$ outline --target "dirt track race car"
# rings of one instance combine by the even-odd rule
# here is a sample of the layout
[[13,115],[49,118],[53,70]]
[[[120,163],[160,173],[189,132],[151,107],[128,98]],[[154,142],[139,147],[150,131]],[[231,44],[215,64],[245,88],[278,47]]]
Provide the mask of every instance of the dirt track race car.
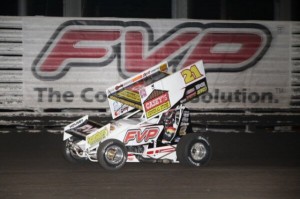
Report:
[[[68,125],[64,128],[63,141],[63,152],[66,159],[71,162],[79,162],[89,160],[93,162],[97,162],[104,168],[108,170],[117,170],[124,166],[125,162],[178,163],[198,167],[204,165],[210,160],[211,152],[211,148],[207,139],[198,132],[193,132],[190,120],[190,111],[183,105],[188,101],[207,92],[208,88],[203,63],[204,62],[200,61],[171,74],[168,71],[172,68],[166,63],[161,63],[149,69],[107,89],[106,91],[113,120],[104,126],[90,120],[88,115]],[[117,120],[121,115],[123,118]]]

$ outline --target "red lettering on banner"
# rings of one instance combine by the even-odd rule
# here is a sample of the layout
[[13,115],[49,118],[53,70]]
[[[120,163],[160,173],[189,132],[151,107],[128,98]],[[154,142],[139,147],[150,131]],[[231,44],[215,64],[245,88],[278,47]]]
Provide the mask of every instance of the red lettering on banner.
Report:
[[139,143],[143,141],[147,142],[148,141],[151,139],[152,139],[156,138],[160,131],[159,128],[155,127],[151,128],[147,128],[142,131],[139,129],[134,129],[128,130],[124,138],[124,141],[122,141],[126,144],[131,141],[135,141],[134,140],[138,143]]
[[[244,62],[251,58],[259,49],[262,43],[262,39],[259,35],[250,33],[206,33],[201,40],[199,40],[192,53],[188,55],[186,61],[183,65],[183,67],[190,65],[202,59],[206,63],[232,63],[232,64]],[[151,66],[158,64],[180,50],[185,45],[197,36],[199,35],[199,33],[191,32],[182,33],[163,45],[160,45],[155,51],[150,53],[144,51],[145,48],[143,34],[139,32],[129,32],[126,34],[125,45],[125,67],[127,72],[140,72],[147,69]],[[211,50],[218,44],[229,44],[227,43],[240,44],[241,48],[236,52],[221,52],[223,53],[215,52],[215,53]]]
[[[206,64],[209,63],[219,64],[222,63],[241,63],[250,59],[258,50],[261,46],[262,42],[262,38],[257,34],[245,33],[208,33],[199,41],[196,47],[189,56],[187,60],[184,64],[184,66],[190,65],[202,59]],[[213,52],[212,50],[216,45],[221,44],[230,44],[239,44],[242,46],[235,52]]]
[[[206,64],[206,72],[237,72],[245,70],[253,65],[263,57],[270,45],[272,38],[271,32],[264,26],[260,24],[250,23],[209,23],[205,24],[194,22],[185,22],[181,23],[167,31],[158,38],[150,25],[143,21],[136,21],[82,20],[70,20],[61,25],[46,44],[43,49],[33,62],[32,71],[36,78],[43,80],[56,80],[62,77],[68,72],[71,67],[103,67],[107,66],[117,59],[116,64],[121,77],[126,78],[134,73],[143,71],[163,61],[169,61],[179,69],[201,60]],[[230,49],[234,45],[234,50]]]
[[58,69],[63,63],[65,61],[71,58],[85,58],[89,59],[94,58],[99,59],[104,57],[108,55],[108,50],[106,46],[86,47],[76,47],[77,44],[82,41],[101,41],[110,42],[119,39],[120,35],[120,31],[103,31],[81,30],[70,30],[65,33],[56,44],[45,60],[41,65],[41,70],[45,72],[49,70],[49,72],[58,70]]
[[159,45],[159,47],[153,52],[149,53],[144,51],[145,47],[145,40],[144,35],[140,32],[135,31],[131,31],[126,33],[125,42],[125,55],[124,55],[126,71],[131,72],[140,72],[145,70],[152,66],[156,65],[166,59],[171,55],[178,51],[189,42],[200,34],[196,32],[187,32],[176,35],[174,38],[167,42],[163,45]]

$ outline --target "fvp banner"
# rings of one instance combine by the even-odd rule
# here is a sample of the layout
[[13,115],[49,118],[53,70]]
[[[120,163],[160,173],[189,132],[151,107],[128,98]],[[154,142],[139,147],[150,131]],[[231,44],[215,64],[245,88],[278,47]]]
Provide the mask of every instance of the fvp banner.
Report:
[[174,72],[203,59],[209,91],[204,95],[188,104],[190,108],[288,108],[291,94],[290,81],[290,62],[289,55],[291,31],[289,22],[239,21],[221,21],[175,20],[168,19],[150,20],[112,18],[98,18],[88,19],[69,18],[25,17],[23,21],[23,57],[24,103],[26,107],[41,108],[107,108],[108,104],[105,89],[161,62],[167,61]]

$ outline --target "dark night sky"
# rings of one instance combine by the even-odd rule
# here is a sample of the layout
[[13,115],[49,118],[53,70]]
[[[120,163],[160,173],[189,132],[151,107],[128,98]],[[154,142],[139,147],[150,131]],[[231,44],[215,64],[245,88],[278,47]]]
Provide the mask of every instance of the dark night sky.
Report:
[[[83,13],[82,13],[83,17],[120,17],[143,18],[172,18],[172,12],[171,8],[172,0],[161,0],[157,1],[149,0],[82,0]],[[241,20],[274,20],[274,0],[253,0],[249,1],[239,0],[226,0],[225,5],[226,9],[225,13],[226,19]],[[189,0],[188,13],[188,18],[199,19],[221,19],[221,6],[222,0]],[[63,0],[27,0],[28,3],[27,8],[27,15],[30,16],[40,15],[47,16],[63,16]],[[0,15],[14,16],[18,15],[18,0],[7,0],[2,2],[0,9]],[[291,20],[296,21],[300,20],[299,10],[300,4],[299,0],[291,0]]]

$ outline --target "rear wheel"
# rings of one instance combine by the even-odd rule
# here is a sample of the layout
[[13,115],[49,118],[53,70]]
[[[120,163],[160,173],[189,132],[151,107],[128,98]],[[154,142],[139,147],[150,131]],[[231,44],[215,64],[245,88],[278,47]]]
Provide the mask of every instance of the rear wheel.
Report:
[[127,159],[127,150],[125,146],[121,141],[113,139],[110,139],[100,143],[97,153],[97,156],[99,164],[104,168],[108,170],[117,170],[123,167]]
[[209,143],[208,140],[201,136],[200,134],[196,133],[190,133],[181,138],[177,146],[176,152],[178,161],[182,164],[184,165],[195,166],[197,167],[202,166],[208,163],[210,159],[211,155],[211,148]]

